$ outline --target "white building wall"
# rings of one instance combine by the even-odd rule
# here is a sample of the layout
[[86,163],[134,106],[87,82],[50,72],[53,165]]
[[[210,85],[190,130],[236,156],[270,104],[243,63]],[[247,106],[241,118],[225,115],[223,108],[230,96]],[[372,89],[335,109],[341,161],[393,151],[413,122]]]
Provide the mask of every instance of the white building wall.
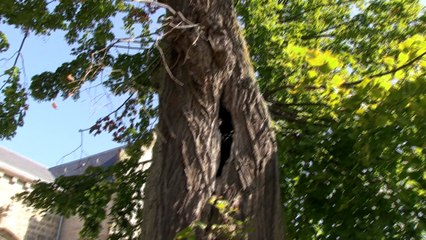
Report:
[[16,201],[13,197],[14,195],[23,191],[29,186],[28,182],[15,176],[3,169],[0,169],[0,229],[4,229],[16,236],[18,239],[29,240],[55,240],[55,239],[59,225],[59,221],[60,217],[52,214],[42,214],[38,213],[31,208],[26,207],[20,202]]

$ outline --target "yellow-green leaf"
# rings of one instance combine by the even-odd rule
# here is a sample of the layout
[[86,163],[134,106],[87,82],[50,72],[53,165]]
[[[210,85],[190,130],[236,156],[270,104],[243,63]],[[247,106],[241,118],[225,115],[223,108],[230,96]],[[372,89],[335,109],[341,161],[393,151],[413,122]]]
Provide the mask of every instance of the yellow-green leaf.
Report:
[[399,52],[398,59],[398,63],[402,64],[407,62],[409,58],[409,55],[407,53],[401,52],[400,54]]
[[318,67],[323,65],[326,63],[325,59],[321,53],[319,51],[315,50],[311,50],[310,52],[309,50],[307,57],[306,56],[306,60],[310,66]]
[[395,63],[395,59],[392,57],[385,57],[383,60],[384,63],[389,66],[393,66]]
[[317,71],[313,70],[310,70],[306,73],[308,74],[308,78],[312,79],[313,78],[317,77],[318,75]]
[[330,82],[332,87],[337,87],[341,85],[344,81],[343,77],[338,75],[334,75],[336,76],[333,76]]

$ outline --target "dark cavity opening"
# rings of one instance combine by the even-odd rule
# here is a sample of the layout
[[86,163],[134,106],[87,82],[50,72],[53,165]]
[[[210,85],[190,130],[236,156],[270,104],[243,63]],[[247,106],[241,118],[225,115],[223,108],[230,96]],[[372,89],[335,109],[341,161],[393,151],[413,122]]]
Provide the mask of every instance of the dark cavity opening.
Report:
[[230,156],[234,130],[232,122],[232,118],[230,113],[223,105],[221,100],[219,108],[219,128],[221,135],[220,157],[220,161],[216,176],[216,177],[220,177],[222,173],[224,165],[225,165]]

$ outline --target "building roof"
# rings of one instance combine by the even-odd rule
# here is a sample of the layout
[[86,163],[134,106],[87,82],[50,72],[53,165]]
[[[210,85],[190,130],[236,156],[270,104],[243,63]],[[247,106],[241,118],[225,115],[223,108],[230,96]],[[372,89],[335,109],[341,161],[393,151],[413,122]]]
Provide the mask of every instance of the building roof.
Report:
[[23,178],[27,180],[35,180],[39,179],[50,182],[54,180],[54,176],[51,174],[47,168],[37,163],[30,159],[12,151],[0,146],[0,169],[10,174]]
[[108,167],[113,165],[120,160],[120,154],[123,148],[124,147],[118,147],[113,149],[112,149],[93,155],[77,160],[66,163],[50,168],[49,171],[53,174],[55,178],[61,176],[70,176],[79,175],[83,174],[86,169],[90,166],[97,167],[97,166]]

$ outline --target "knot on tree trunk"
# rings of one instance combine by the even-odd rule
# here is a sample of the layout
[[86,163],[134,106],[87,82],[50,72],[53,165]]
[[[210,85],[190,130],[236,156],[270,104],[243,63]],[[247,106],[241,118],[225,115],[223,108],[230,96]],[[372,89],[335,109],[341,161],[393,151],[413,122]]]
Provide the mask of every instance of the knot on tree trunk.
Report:
[[[222,5],[211,5],[209,0],[202,3],[190,2],[189,5],[195,4],[188,19],[198,25],[196,27],[182,28],[170,28],[165,39],[166,45],[171,47],[170,52],[177,52],[177,58],[170,60],[172,66],[175,66],[173,62],[183,65],[190,71],[192,76],[197,76],[194,80],[200,83],[206,80],[211,76],[229,79],[235,67],[236,60],[234,52],[234,44],[235,40],[233,36],[240,29],[235,29],[235,24],[231,21],[226,21],[223,19],[230,19],[234,18],[234,14]],[[178,18],[173,22],[173,26],[179,26],[181,20]],[[183,14],[188,10],[182,9]]]
[[234,65],[234,62],[231,56],[232,48],[233,48],[232,43],[225,29],[219,29],[215,30],[211,28],[208,34],[208,41],[212,50],[213,55],[212,53],[213,60],[219,68],[221,68],[225,66],[225,64],[230,64]]

